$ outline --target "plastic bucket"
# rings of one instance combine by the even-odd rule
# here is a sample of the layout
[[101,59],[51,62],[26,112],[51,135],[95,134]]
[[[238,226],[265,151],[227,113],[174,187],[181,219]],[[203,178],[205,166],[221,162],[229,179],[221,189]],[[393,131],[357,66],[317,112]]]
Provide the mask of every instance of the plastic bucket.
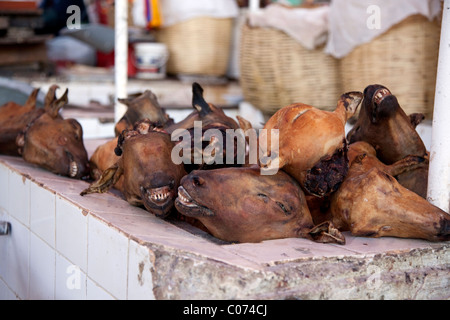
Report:
[[163,79],[166,75],[166,65],[168,58],[168,50],[166,45],[161,43],[136,43],[134,45],[136,73],[136,78],[145,79]]

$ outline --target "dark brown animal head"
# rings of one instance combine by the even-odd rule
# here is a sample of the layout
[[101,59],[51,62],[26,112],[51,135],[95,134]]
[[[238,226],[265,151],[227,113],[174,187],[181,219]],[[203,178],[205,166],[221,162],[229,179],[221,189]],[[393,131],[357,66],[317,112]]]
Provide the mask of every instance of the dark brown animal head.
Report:
[[184,177],[178,190],[178,197],[174,203],[179,212],[187,216],[196,218],[216,237],[223,240],[233,242],[259,242],[264,240],[291,237],[300,237],[311,238],[310,232],[313,225],[303,192],[297,182],[285,173],[280,171],[275,175],[260,176],[260,170],[256,167],[239,167],[208,170],[197,170]]
[[414,127],[424,118],[415,113],[412,117],[406,115],[395,96],[386,87],[377,84],[366,87],[364,91],[364,98],[359,116],[354,126],[346,136],[350,144],[357,141],[365,141],[369,143],[376,149],[378,158],[386,164],[390,164],[410,155],[422,156],[426,155],[426,149],[420,137]]
[[89,173],[89,169],[87,153],[83,141],[83,133],[81,125],[74,119],[63,119],[59,114],[59,110],[68,102],[67,97],[68,89],[58,100],[54,94],[58,86],[52,86],[46,96],[44,109],[37,113],[35,118],[31,120],[21,133],[17,136],[16,141],[19,152],[25,161],[31,163],[36,164],[56,174],[67,176],[73,178],[85,178]]
[[171,119],[160,106],[156,96],[151,90],[147,90],[143,93],[123,99],[118,99],[119,101],[127,106],[127,110],[124,115],[115,126],[115,132],[117,137],[123,130],[132,129],[135,123],[142,120],[147,119],[154,123],[164,126],[171,124]]
[[[203,88],[197,83],[193,83],[192,89],[193,93],[192,104],[195,110],[183,120],[175,124],[166,127],[165,130],[172,135],[173,140],[179,142],[177,149],[184,149],[189,148],[190,154],[187,155],[183,154],[183,162],[188,162],[196,165],[187,165],[188,171],[199,168],[205,168],[207,160],[200,163],[195,160],[200,154],[200,160],[203,152],[208,146],[212,149],[221,151],[213,158],[222,158],[222,162],[225,164],[227,139],[226,129],[238,129],[239,126],[235,120],[225,115],[224,111],[210,103],[206,102],[203,96]],[[214,136],[205,137],[205,133],[210,129],[209,133],[215,131]],[[222,143],[221,148],[216,148],[216,144],[220,140]],[[199,132],[199,140],[196,144],[196,132]],[[214,167],[217,168],[214,164],[208,168]],[[216,136],[220,136],[220,138],[215,139]],[[235,142],[233,147],[237,148]]]
[[129,203],[136,206],[143,206],[150,212],[160,217],[166,217],[171,213],[178,186],[181,179],[185,174],[183,165],[175,165],[171,159],[171,151],[174,144],[167,133],[153,127],[149,122],[144,121],[137,124],[134,130],[125,130],[119,138],[115,154],[122,156],[117,163],[103,172],[100,178],[80,194],[84,195],[90,193],[105,192],[110,188],[123,176],[122,192]]
[[177,129],[185,129],[190,130],[194,128],[194,121],[202,121],[202,128],[210,128],[237,129],[239,127],[235,120],[225,115],[223,110],[210,103],[206,102],[203,96],[203,88],[197,83],[193,83],[192,88],[193,97],[192,98],[192,105],[195,110],[183,120],[175,124],[166,127],[166,132],[171,133]]
[[[381,85],[370,85],[364,89],[364,98],[361,110],[357,121],[352,129],[347,135],[347,138],[351,144],[358,141],[365,141],[374,147],[376,151],[376,155],[384,164],[392,164],[410,155],[422,157],[427,157],[427,151],[423,142],[415,129],[417,125],[424,117],[420,114],[414,114],[407,116],[399,104],[396,97],[385,87]],[[428,167],[423,167],[416,170],[395,176],[403,186],[415,192],[424,198],[426,198],[428,177]]]

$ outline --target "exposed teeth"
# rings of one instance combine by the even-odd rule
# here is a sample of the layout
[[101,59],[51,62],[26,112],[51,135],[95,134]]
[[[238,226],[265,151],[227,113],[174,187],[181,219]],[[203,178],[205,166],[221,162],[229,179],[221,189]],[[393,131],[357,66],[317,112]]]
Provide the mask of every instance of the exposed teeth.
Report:
[[69,175],[71,177],[75,177],[77,174],[78,170],[77,163],[74,161],[73,160],[70,164]]
[[188,198],[182,194],[182,193],[179,189],[178,192],[178,198],[181,203],[186,206],[193,207],[197,207],[197,204],[192,201],[192,199]]
[[169,197],[170,193],[168,192],[164,193],[161,193],[151,194],[150,197],[151,200],[160,201],[166,200]]
[[178,196],[182,202],[186,203],[190,203],[191,202],[190,200],[186,198],[182,195],[179,193]]

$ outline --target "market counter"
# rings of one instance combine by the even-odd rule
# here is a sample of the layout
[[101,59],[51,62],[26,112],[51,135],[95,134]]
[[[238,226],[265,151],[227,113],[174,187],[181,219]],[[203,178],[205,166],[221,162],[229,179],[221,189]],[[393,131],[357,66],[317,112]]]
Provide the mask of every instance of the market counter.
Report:
[[[0,237],[0,299],[297,299],[448,299],[450,295],[450,243],[433,243],[421,240],[390,238],[358,238],[345,233],[346,245],[320,244],[304,239],[293,238],[251,243],[232,244],[223,242],[183,222],[167,221],[155,217],[143,209],[131,206],[116,192],[79,196],[80,192],[88,186],[87,182],[62,177],[26,163],[19,157],[0,156],[0,221],[8,221],[11,226],[10,234]],[[101,141],[89,141],[90,149]]]

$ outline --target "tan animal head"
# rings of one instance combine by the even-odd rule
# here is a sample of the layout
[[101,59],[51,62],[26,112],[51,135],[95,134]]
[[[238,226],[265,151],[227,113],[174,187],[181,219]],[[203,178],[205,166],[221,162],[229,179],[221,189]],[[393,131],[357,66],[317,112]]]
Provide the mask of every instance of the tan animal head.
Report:
[[[260,163],[261,167],[268,170],[275,166],[277,166],[290,174],[310,193],[321,197],[334,191],[342,181],[348,169],[348,165],[346,157],[345,126],[346,121],[353,115],[362,98],[362,92],[349,92],[341,96],[334,112],[325,111],[300,103],[289,105],[277,111],[268,121],[264,127],[269,137],[273,129],[278,130],[279,138],[279,154],[268,154],[271,160],[266,163]],[[267,149],[270,150],[270,137]]]

